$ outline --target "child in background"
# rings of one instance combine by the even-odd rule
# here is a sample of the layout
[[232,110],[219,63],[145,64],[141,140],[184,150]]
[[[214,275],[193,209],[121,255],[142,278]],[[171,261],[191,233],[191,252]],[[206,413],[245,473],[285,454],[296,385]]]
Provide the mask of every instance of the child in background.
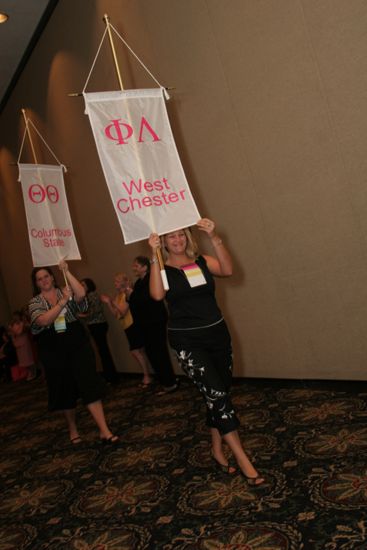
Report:
[[14,381],[24,379],[30,381],[36,378],[36,368],[34,355],[29,332],[29,328],[27,324],[20,313],[15,313],[10,324],[10,332],[13,344],[16,350],[18,371],[16,372],[12,368],[12,376]]

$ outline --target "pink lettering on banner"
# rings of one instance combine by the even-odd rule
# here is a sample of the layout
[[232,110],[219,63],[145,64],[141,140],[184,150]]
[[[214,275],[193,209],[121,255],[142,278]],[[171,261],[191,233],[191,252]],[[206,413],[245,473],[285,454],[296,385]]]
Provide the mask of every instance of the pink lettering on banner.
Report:
[[59,198],[59,193],[56,187],[52,185],[48,185],[44,187],[38,184],[34,184],[29,187],[28,195],[31,201],[37,204],[43,203],[47,195],[47,197],[50,202],[54,204],[58,202]]
[[[121,121],[123,119],[113,119],[110,125],[106,126],[104,130],[106,137],[111,140],[116,141],[118,145],[126,145],[128,141],[134,134],[134,129],[131,125]],[[140,122],[138,142],[140,143],[144,142],[143,131],[149,132],[153,142],[160,141],[160,138],[146,119],[145,117],[142,117]]]
[[54,228],[47,229],[45,228],[32,228],[30,232],[33,239],[37,239],[42,243],[43,247],[48,248],[58,248],[63,249],[66,245],[65,238],[72,237],[72,233],[71,229],[67,228],[66,229]]
[[30,186],[28,191],[28,195],[31,201],[35,203],[40,203],[44,201],[46,196],[46,193],[45,189],[40,185],[38,184],[34,184]]
[[32,237],[36,239],[41,239],[47,237],[53,237],[51,238],[61,237],[65,238],[66,237],[72,237],[72,232],[69,228],[65,229],[55,228],[48,229],[44,228],[41,229],[37,228],[32,228],[30,232]]
[[143,129],[146,128],[153,138],[153,141],[160,141],[159,137],[158,136],[154,131],[148,122],[145,118],[146,117],[142,117],[141,122],[139,137],[138,143],[139,142],[143,142],[144,140],[143,138],[142,140]]
[[51,203],[57,203],[59,199],[59,193],[56,187],[52,185],[48,185],[46,188],[47,197]]
[[[107,138],[111,140],[118,141],[118,144],[127,144],[127,140],[131,137],[133,133],[133,129],[130,125],[120,122],[119,123],[120,119],[112,120],[112,124],[111,124],[105,128],[105,134]],[[125,127],[127,131],[126,135],[122,134],[121,127]],[[114,129],[116,133],[115,134],[115,138],[112,134],[112,129]]]
[[158,191],[162,191],[164,189],[170,190],[170,187],[166,178],[162,178],[162,180],[156,180],[152,182],[148,181],[143,182],[143,181],[140,177],[137,183],[135,180],[130,180],[130,183],[128,184],[124,181],[122,181],[122,184],[126,191],[127,191],[128,195],[132,195],[133,191],[141,194],[143,187],[146,192]]
[[[158,207],[186,200],[186,188],[173,193],[166,177],[161,179],[162,180],[144,181],[140,177],[138,181],[130,180],[130,183],[122,182],[122,186],[123,186],[128,195],[128,198],[119,198],[116,203],[117,210],[123,214],[126,214],[146,208],[153,207]],[[165,191],[167,190],[172,192],[167,193]],[[149,195],[144,194],[149,192]],[[139,196],[132,196],[133,194]]]

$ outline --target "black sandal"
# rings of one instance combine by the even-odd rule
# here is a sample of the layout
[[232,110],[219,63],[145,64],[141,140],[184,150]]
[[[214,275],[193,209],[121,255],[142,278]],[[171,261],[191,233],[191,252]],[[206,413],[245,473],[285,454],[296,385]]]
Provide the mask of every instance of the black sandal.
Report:
[[179,381],[178,380],[175,384],[169,387],[164,387],[164,389],[156,393],[158,394],[155,395],[161,396],[172,393],[176,392],[179,389],[180,385]]
[[250,477],[245,474],[241,471],[241,474],[244,478],[248,484],[248,485],[253,486],[258,486],[262,485],[265,481],[265,478],[258,474],[254,477]]
[[113,445],[119,443],[119,436],[115,435],[111,435],[110,437],[106,438],[101,438],[101,443],[104,445]]
[[226,465],[221,463],[215,458],[213,454],[211,454],[211,457],[215,464],[216,469],[222,472],[223,473],[230,475],[234,475],[238,472],[237,471],[236,467],[232,465],[228,462]]

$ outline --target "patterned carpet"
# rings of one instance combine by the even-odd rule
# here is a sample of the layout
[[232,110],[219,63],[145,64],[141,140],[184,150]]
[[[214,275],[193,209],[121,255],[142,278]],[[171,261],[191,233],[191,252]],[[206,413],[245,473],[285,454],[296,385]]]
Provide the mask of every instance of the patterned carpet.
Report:
[[0,550],[88,550],[187,549],[226,550],[367,549],[367,383],[320,382],[257,380],[237,380],[233,389],[233,399],[242,422],[241,435],[257,467],[266,477],[266,485],[251,488],[238,474],[231,477],[215,470],[209,455],[208,434],[203,422],[205,415],[201,398],[187,381],[183,380],[179,392],[158,397],[152,389],[139,389],[136,377],[129,377],[110,390],[105,402],[106,413],[112,429],[122,437],[119,446],[102,446],[87,412],[81,406],[78,410],[83,443],[77,446],[69,444],[62,417],[46,413],[46,390],[42,381],[1,384],[1,438],[0,473],[2,484],[0,504]]

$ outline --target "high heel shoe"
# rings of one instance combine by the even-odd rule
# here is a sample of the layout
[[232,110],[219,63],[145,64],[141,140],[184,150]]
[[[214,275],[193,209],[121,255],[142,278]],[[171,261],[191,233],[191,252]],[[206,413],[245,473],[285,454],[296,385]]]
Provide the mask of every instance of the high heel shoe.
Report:
[[230,475],[233,475],[237,473],[237,469],[229,463],[225,465],[221,463],[215,458],[213,454],[211,454],[211,458],[214,462],[216,469],[223,473]]
[[119,436],[115,435],[112,435],[106,438],[100,438],[100,443],[101,441],[102,445],[114,445],[119,444],[120,440]]
[[247,476],[244,472],[240,471],[242,476],[250,486],[258,486],[262,485],[265,481],[265,478],[258,474],[256,476],[252,477]]

